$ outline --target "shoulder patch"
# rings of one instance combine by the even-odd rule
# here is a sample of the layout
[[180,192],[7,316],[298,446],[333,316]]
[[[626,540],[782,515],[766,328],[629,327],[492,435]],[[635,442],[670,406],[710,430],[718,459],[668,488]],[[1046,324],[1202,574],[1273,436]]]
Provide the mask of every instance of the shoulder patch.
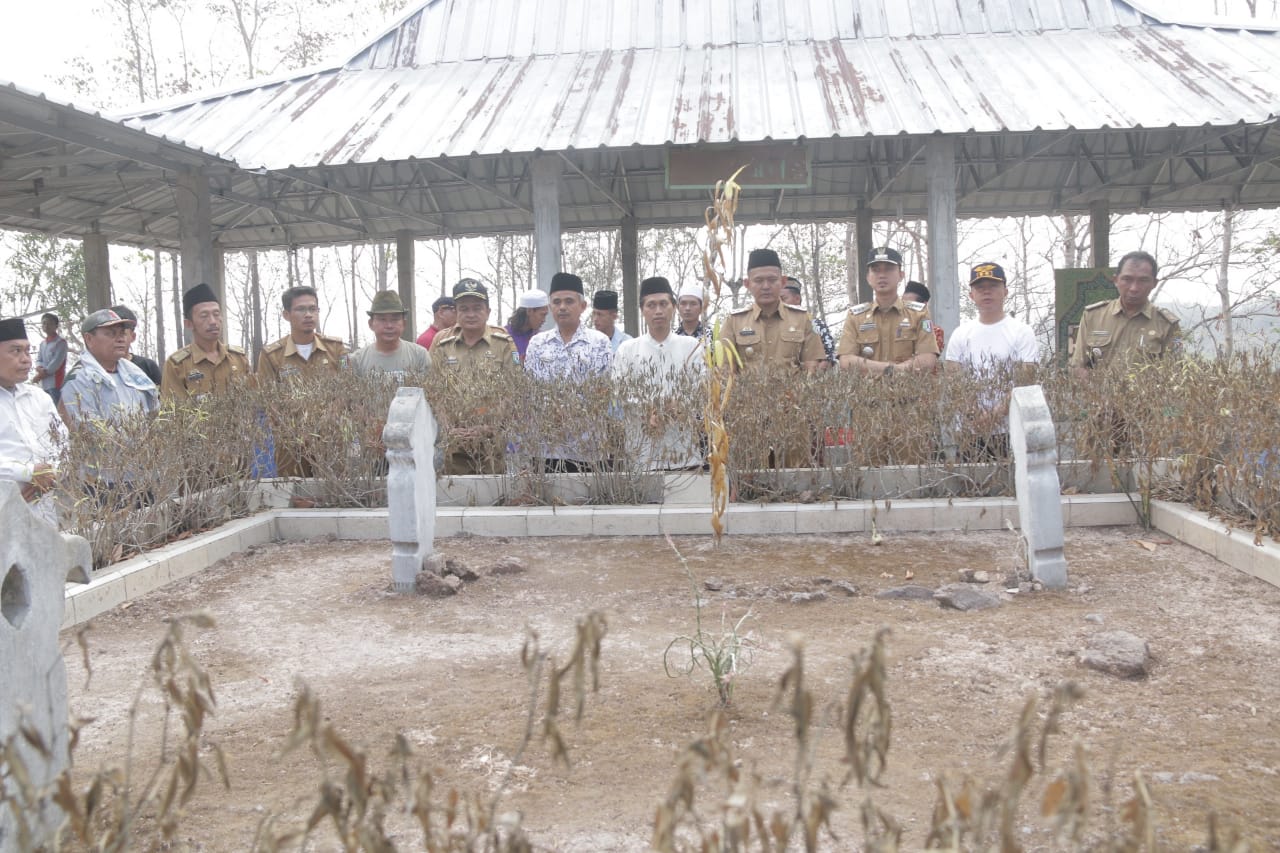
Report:
[[1111,300],[1103,300],[1091,304],[1085,307],[1085,311],[1097,309],[1105,306],[1111,302]]
[[505,341],[513,341],[512,337],[503,329],[496,327],[491,327],[491,333],[493,338]]
[[246,351],[242,348],[234,345],[226,345],[226,348],[229,352],[234,353],[241,355],[247,355]]
[[865,302],[850,307],[848,311],[852,314],[860,314],[869,310],[872,304],[871,302]]
[[287,339],[281,339],[265,346],[263,350],[264,353],[269,352],[274,352],[283,349],[284,346]]
[[345,347],[345,342],[339,338],[326,335],[318,335],[316,336],[328,344],[340,345]]
[[742,314],[746,314],[750,312],[751,306],[750,305],[731,311],[730,314],[734,316]]
[[457,336],[454,334],[452,329],[439,332],[432,340],[432,346],[428,350],[436,348],[434,347],[454,340]]
[[189,348],[185,347],[176,352],[168,358],[168,361],[175,364],[179,364],[190,357],[191,353]]
[[1172,325],[1180,325],[1180,319],[1171,311],[1165,308],[1157,307],[1157,312],[1168,322]]

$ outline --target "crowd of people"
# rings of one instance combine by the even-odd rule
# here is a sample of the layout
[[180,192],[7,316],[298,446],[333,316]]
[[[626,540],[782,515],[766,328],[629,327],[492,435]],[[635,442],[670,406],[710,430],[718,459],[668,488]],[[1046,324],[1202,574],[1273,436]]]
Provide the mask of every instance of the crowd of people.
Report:
[[[34,371],[26,324],[22,318],[0,319],[0,479],[14,481],[39,515],[57,521],[49,495],[70,425],[119,423],[169,405],[198,405],[213,396],[234,392],[240,382],[295,383],[342,369],[403,383],[411,377],[463,375],[468,370],[529,377],[534,382],[580,383],[601,379],[647,393],[619,392],[618,427],[645,469],[701,469],[706,442],[663,398],[663,390],[700,378],[709,367],[701,352],[713,329],[701,283],[675,288],[662,276],[644,279],[638,293],[644,333],[634,339],[618,326],[618,293],[598,289],[589,302],[580,276],[560,271],[544,290],[522,292],[507,327],[491,326],[489,292],[482,282],[467,277],[432,305],[433,323],[415,342],[404,339],[407,311],[397,292],[379,291],[367,311],[373,342],[354,352],[319,329],[319,297],[312,287],[290,287],[282,296],[281,309],[290,333],[263,348],[254,368],[243,349],[223,343],[223,311],[214,290],[202,283],[183,296],[184,325],[192,342],[167,358],[162,366],[132,351],[138,319],[124,305],[93,311],[80,323],[83,351],[71,369],[58,316],[45,313]],[[770,248],[750,252],[744,282],[751,301],[720,319],[719,338],[733,345],[733,370],[752,371],[767,365],[801,374],[843,369],[869,378],[961,369],[985,382],[976,428],[984,457],[1007,456],[1008,410],[1012,386],[1028,381],[1041,360],[1040,344],[1027,324],[1006,313],[1009,280],[999,263],[978,263],[969,270],[968,293],[978,315],[944,336],[929,314],[927,286],[906,280],[903,256],[892,247],[879,247],[870,254],[864,273],[874,298],[849,308],[838,340],[823,319],[801,308],[802,289]],[[1161,357],[1180,348],[1178,320],[1148,300],[1158,281],[1158,264],[1150,254],[1136,250],[1121,258],[1115,278],[1118,297],[1085,308],[1068,362],[1082,380],[1101,367]],[[504,471],[505,442],[497,425],[473,418],[446,425],[445,474],[488,474]],[[601,461],[578,436],[567,435],[535,452],[547,472],[588,472]],[[793,425],[779,424],[778,461],[800,465],[812,438]],[[275,465],[279,476],[309,477],[311,466],[305,455],[277,446]]]

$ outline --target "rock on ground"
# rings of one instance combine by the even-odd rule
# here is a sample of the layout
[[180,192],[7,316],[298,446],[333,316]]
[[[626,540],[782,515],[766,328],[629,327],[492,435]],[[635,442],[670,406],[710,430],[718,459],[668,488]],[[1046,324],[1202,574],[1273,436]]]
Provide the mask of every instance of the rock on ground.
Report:
[[954,609],[960,611],[969,611],[982,610],[999,606],[1001,602],[997,595],[980,590],[969,584],[961,583],[945,585],[932,596],[943,609]]
[[507,555],[500,558],[486,569],[484,573],[491,576],[522,574],[528,572],[528,564],[523,560],[515,556]]
[[1084,666],[1109,674],[1124,678],[1141,678],[1147,674],[1150,663],[1150,649],[1146,640],[1126,631],[1117,630],[1098,633],[1089,638],[1080,659]]
[[906,585],[883,590],[875,594],[876,599],[901,600],[931,600],[934,596],[935,591],[931,588],[920,585]]
[[419,594],[434,598],[442,598],[456,594],[461,582],[455,577],[444,578],[428,569],[418,573],[415,579],[415,589]]

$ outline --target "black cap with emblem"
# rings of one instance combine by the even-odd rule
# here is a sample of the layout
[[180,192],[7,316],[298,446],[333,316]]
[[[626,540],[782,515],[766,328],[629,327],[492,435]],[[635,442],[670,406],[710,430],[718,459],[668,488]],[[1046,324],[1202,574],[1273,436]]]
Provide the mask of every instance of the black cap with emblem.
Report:
[[887,247],[879,247],[872,250],[868,258],[867,266],[883,262],[891,263],[902,268],[903,262],[901,254],[893,248]]

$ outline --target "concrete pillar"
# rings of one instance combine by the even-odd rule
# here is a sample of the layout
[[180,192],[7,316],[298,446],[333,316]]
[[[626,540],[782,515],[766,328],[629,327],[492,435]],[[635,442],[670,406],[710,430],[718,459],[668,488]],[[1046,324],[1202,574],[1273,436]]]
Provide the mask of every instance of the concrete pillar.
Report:
[[622,271],[622,288],[624,323],[624,331],[636,338],[640,333],[639,286],[637,257],[638,253],[638,231],[634,216],[625,216],[622,220],[620,230],[620,251]]
[[416,341],[415,323],[416,311],[415,286],[415,242],[412,232],[402,231],[396,234],[396,254],[398,290],[401,300],[407,311],[403,338],[407,341]]
[[110,307],[112,303],[112,290],[110,276],[109,246],[105,235],[93,233],[83,237],[83,249],[87,290],[87,305],[89,312]]
[[200,283],[208,283],[222,304],[226,304],[223,281],[218,273],[219,261],[215,258],[212,238],[211,203],[208,179],[204,174],[178,175],[175,195],[177,206],[182,264],[182,293]]
[[1090,223],[1092,254],[1092,260],[1091,265],[1095,268],[1110,267],[1109,256],[1109,203],[1105,200],[1099,200],[1090,203]]
[[866,279],[866,264],[872,248],[872,233],[873,217],[871,212],[866,206],[865,201],[859,200],[857,207],[855,226],[857,249],[856,255],[857,261],[857,303],[868,302],[873,299],[873,293]]
[[561,159],[554,155],[539,155],[534,158],[532,166],[532,192],[534,223],[534,243],[537,287],[548,291],[552,276],[561,269],[562,254],[559,205],[558,201],[559,179],[562,170]]
[[930,137],[926,143],[928,252],[928,285],[933,292],[930,305],[932,317],[948,335],[958,327],[960,319],[956,211],[957,204],[955,142],[954,138],[947,136]]

